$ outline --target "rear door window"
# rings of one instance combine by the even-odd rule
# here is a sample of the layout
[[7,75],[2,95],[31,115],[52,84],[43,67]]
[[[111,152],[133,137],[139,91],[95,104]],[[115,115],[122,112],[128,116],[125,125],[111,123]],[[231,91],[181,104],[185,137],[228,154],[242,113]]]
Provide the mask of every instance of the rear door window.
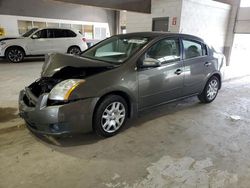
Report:
[[207,56],[208,54],[208,46],[204,44],[203,44],[202,48],[203,46],[203,56]]
[[183,41],[182,39],[183,43],[184,51],[185,59],[189,59],[203,56],[204,51],[203,50],[202,44],[199,42],[188,40],[184,39]]
[[76,35],[73,31],[66,29],[54,29],[54,34],[55,38],[65,38],[72,37],[76,37]]
[[55,29],[53,30],[54,32],[54,37],[57,38],[62,38],[66,37],[64,31],[65,30],[59,29]]

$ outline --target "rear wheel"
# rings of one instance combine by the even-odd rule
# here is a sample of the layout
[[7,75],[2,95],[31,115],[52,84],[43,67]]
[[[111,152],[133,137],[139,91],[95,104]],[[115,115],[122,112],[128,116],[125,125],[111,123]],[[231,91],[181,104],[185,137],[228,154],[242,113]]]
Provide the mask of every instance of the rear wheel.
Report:
[[203,91],[200,95],[198,95],[199,100],[204,103],[209,103],[213,101],[216,97],[218,93],[219,89],[220,83],[219,79],[215,76],[212,76],[208,81],[206,84],[206,85]]
[[110,95],[106,97],[105,97],[98,107],[97,108],[94,115],[93,127],[96,133],[101,136],[104,137],[109,137],[114,135],[118,133],[121,128],[125,123],[127,118],[128,110],[128,106],[125,100],[121,96],[115,95]]
[[72,47],[71,46],[68,50],[69,55],[70,54],[79,55],[81,53],[81,49],[79,47],[75,46]]
[[6,53],[6,57],[9,61],[14,63],[18,63],[22,61],[23,61],[25,54],[23,49],[19,47],[11,47],[7,49]]

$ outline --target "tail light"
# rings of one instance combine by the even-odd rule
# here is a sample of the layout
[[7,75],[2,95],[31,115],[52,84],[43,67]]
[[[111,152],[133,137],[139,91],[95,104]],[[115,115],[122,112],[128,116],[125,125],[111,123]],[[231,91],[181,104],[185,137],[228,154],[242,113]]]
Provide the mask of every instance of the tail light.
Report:
[[86,42],[86,38],[82,38],[82,41],[85,42]]

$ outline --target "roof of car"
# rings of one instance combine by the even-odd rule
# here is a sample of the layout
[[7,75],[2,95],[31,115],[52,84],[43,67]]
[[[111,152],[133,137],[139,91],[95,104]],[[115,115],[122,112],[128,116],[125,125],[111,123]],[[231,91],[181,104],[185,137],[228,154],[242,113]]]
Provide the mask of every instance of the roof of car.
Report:
[[192,35],[179,33],[163,32],[136,32],[132,33],[122,34],[123,36],[134,37],[132,36],[139,37],[137,36],[144,37],[150,37],[154,38],[161,37],[167,36],[165,37],[172,36],[176,36],[190,39],[197,40],[203,42],[204,42],[204,40],[196,36]]
[[40,30],[43,29],[62,29],[75,30],[70,28],[66,28],[52,27],[45,27],[41,28],[36,28]]

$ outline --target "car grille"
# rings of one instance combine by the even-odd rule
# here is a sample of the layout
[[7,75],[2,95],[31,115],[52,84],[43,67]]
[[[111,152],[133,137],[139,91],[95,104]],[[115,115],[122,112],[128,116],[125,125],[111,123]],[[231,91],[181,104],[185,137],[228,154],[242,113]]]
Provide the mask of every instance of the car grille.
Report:
[[39,79],[30,85],[28,88],[30,88],[30,89],[32,93],[33,94],[37,97],[38,97],[42,94],[47,93],[49,93],[54,86],[61,81],[61,79],[57,79],[48,77],[43,77]]
[[40,78],[40,79],[31,84],[29,87],[25,88],[25,94],[23,98],[24,103],[28,106],[31,107],[35,107],[37,103],[38,97],[45,93],[49,93],[54,86],[61,81],[59,79],[49,78]]
[[23,98],[24,103],[28,106],[31,107],[35,107],[35,104],[32,103],[30,99],[29,101],[29,99],[26,94],[25,94]]

